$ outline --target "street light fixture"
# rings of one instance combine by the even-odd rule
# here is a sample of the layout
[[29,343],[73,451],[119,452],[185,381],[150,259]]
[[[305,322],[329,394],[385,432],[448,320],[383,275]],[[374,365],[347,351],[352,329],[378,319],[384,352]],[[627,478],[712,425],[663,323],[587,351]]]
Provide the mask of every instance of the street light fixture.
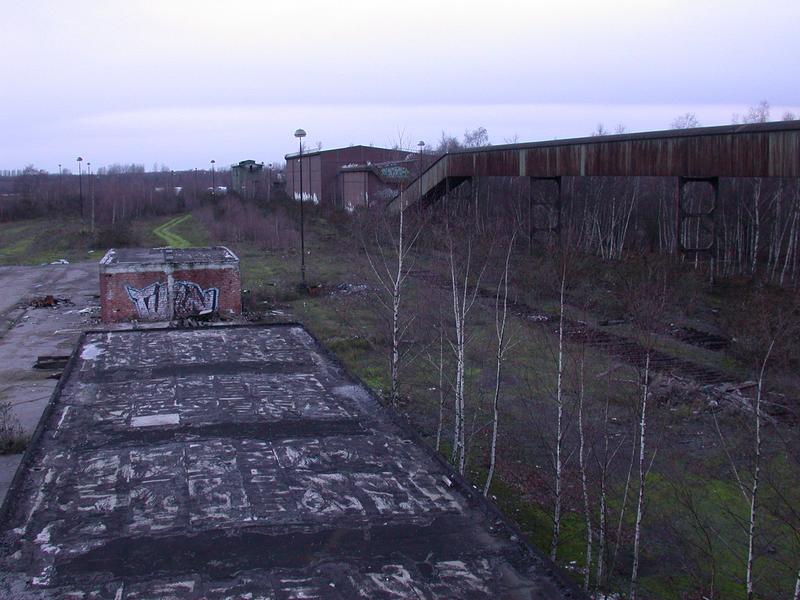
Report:
[[215,171],[214,169],[215,161],[213,158],[210,162],[211,166],[212,180],[212,195],[215,195],[216,191],[215,180]]
[[81,217],[83,220],[84,212],[82,191],[82,175],[81,164],[83,159],[80,155],[76,160],[78,164],[79,174],[79,197],[80,205]]
[[419,198],[418,200],[420,206],[422,202],[422,184],[421,180],[422,172],[422,160],[425,142],[421,140],[416,144],[419,148],[419,155],[418,178],[418,185]]
[[91,169],[91,163],[87,161],[87,166],[89,191],[91,206],[91,226],[90,230],[94,233],[95,225],[95,212],[94,191],[94,187]]
[[273,163],[268,163],[268,169],[267,192],[267,201],[270,202],[271,200],[272,177]]
[[299,162],[300,184],[300,209],[301,241],[301,286],[306,290],[305,262],[304,239],[304,206],[303,183],[303,173],[302,150],[303,149],[302,138],[308,134],[301,128],[300,128],[295,131],[294,135],[299,141]]

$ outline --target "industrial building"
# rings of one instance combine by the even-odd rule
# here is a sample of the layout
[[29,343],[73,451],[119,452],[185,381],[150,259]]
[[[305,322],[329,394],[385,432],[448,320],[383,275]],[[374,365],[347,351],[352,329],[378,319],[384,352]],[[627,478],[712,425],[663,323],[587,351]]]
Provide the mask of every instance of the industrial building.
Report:
[[584,596],[548,560],[537,554],[505,519],[364,388],[352,379],[301,326],[225,326],[202,329],[157,329],[84,333],[29,445],[0,512],[0,597],[18,600],[93,599],[138,600],[160,598],[188,600],[323,598],[432,598],[576,599]]
[[[420,155],[408,151],[359,145],[343,148],[302,152],[302,192],[305,200],[325,205],[351,209],[361,204],[368,204],[370,197],[386,197],[387,201],[396,194],[400,180],[392,176],[391,170],[410,179],[419,171]],[[300,199],[300,153],[286,155],[286,191],[290,198]],[[381,175],[379,164],[388,169],[385,175]],[[388,190],[395,191],[391,195]]]
[[[393,161],[375,164],[366,164],[346,165],[340,168],[337,178],[341,200],[339,206],[350,211],[361,206],[369,206],[376,202],[385,205],[395,197],[403,185],[413,179],[419,171],[420,158],[418,154],[413,158],[400,161]],[[430,157],[423,156],[422,161],[424,165]]]
[[105,322],[136,321],[169,321],[182,318],[220,314],[232,315],[241,313],[241,284],[238,257],[228,248],[220,246],[205,248],[110,249],[100,262],[101,319]]
[[240,162],[231,166],[232,187],[233,191],[239,194],[243,197],[251,198],[255,198],[262,189],[266,189],[267,183],[264,177],[264,164],[249,159]]

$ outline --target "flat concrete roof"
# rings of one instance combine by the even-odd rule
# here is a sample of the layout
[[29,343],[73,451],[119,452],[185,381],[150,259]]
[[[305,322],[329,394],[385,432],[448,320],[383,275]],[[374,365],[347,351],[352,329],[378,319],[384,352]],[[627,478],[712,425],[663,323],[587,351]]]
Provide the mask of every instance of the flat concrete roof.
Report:
[[238,262],[238,257],[225,246],[213,246],[211,247],[179,248],[130,248],[110,249],[100,262],[101,266],[136,265],[150,264],[154,265],[198,263],[233,263]]
[[125,600],[149,598],[556,598],[581,597],[575,587],[563,582],[550,563],[531,550],[475,489],[463,483],[382,405],[344,371],[301,326],[285,325],[85,333],[45,412],[0,513],[0,598],[87,598]]

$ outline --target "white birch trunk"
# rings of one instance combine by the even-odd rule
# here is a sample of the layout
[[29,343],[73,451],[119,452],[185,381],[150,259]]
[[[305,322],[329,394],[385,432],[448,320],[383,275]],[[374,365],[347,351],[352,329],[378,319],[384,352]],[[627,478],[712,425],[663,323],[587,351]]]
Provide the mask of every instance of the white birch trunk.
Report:
[[755,421],[755,462],[752,485],[750,493],[750,509],[748,533],[748,553],[746,573],[746,588],[748,600],[753,600],[753,582],[754,544],[756,530],[757,504],[760,476],[762,446],[761,427],[761,403],[763,391],[764,372],[774,344],[774,339],[770,345],[761,367],[759,377],[754,409]]
[[592,557],[592,549],[593,536],[591,514],[587,481],[587,473],[585,461],[585,437],[583,413],[584,403],[584,377],[585,357],[581,356],[580,373],[578,415],[579,441],[579,466],[581,474],[582,489],[584,505],[584,512],[586,532],[586,546],[583,589],[588,592],[590,580]]
[[643,386],[643,391],[639,432],[639,489],[637,505],[637,513],[634,534],[633,562],[630,586],[630,600],[635,600],[638,588],[638,577],[641,537],[641,526],[643,514],[643,508],[645,493],[646,472],[645,465],[646,437],[646,413],[649,390],[649,379],[650,353],[648,349],[646,357]]
[[604,431],[604,445],[603,462],[601,466],[599,491],[600,497],[599,515],[598,548],[596,574],[596,588],[602,585],[604,574],[607,530],[606,517],[607,508],[606,485],[606,479],[609,462],[608,451],[609,440],[608,429],[608,413],[609,401],[607,397],[605,404],[603,425]]
[[399,363],[400,359],[399,342],[399,327],[401,292],[401,287],[403,280],[403,276],[404,248],[403,244],[404,226],[404,211],[401,206],[399,213],[399,228],[397,262],[397,271],[393,282],[392,293],[392,342],[391,365],[391,401],[394,406],[397,406],[399,391]]
[[798,569],[793,598],[793,600],[800,600],[800,569]]
[[439,408],[438,423],[435,448],[437,452],[440,450],[443,427],[444,407],[443,373],[444,369],[443,352],[444,345],[443,342],[443,329],[440,322],[440,352],[438,369],[439,373],[438,389],[439,391]]
[[[465,304],[466,298],[462,299],[460,295],[455,266],[455,259],[452,247],[450,255],[454,319],[456,338],[455,342],[456,368],[455,391],[454,405],[455,409],[453,450],[451,457],[451,461],[458,464],[459,473],[463,474],[463,467],[465,463],[464,434],[464,397],[465,353],[465,336],[464,332],[465,318]],[[469,273],[469,264],[468,262],[464,277],[466,287]]]
[[565,289],[566,277],[566,262],[563,267],[560,294],[559,343],[558,341],[556,405],[557,411],[555,461],[556,478],[555,483],[554,524],[550,556],[551,560],[556,561],[560,534],[561,517],[562,473],[563,409],[563,354]]
[[756,186],[753,195],[753,205],[754,215],[753,236],[751,262],[751,275],[755,278],[757,271],[757,264],[760,233],[760,200],[761,180],[757,179]]
[[499,403],[501,387],[501,380],[503,361],[506,348],[506,333],[507,311],[509,265],[516,233],[513,234],[508,248],[502,282],[503,293],[501,310],[500,305],[500,285],[496,296],[495,319],[497,343],[496,362],[496,376],[493,400],[493,408],[492,431],[489,469],[483,492],[484,496],[488,496],[495,469],[498,431],[499,423]]

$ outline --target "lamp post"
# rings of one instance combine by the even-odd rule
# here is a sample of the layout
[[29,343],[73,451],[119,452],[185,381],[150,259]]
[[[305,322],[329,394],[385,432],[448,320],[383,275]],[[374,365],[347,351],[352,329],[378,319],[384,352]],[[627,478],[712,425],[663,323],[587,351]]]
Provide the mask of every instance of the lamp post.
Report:
[[417,144],[419,148],[419,161],[418,184],[419,197],[418,201],[421,206],[422,198],[422,187],[421,183],[422,167],[422,162],[423,152],[425,145],[424,141],[420,140]]
[[270,202],[271,200],[272,175],[273,163],[268,163],[268,169],[267,192],[267,201]]
[[211,166],[212,182],[212,195],[215,195],[216,191],[215,180],[215,161],[213,158],[210,162]]
[[59,178],[58,176],[58,199],[60,203],[62,199],[62,180],[63,176],[62,169],[62,165],[60,162],[58,165]]
[[89,180],[88,180],[90,200],[91,204],[91,226],[90,230],[94,233],[95,225],[95,213],[94,190],[94,186],[91,169],[91,163],[87,161],[87,168]]
[[302,138],[306,136],[306,132],[301,128],[295,131],[294,135],[299,141],[299,162],[300,184],[300,209],[301,241],[301,284],[304,289],[306,289],[305,265],[304,236],[304,208],[303,185]]
[[82,174],[81,165],[83,158],[79,156],[76,160],[78,164],[79,174],[79,197],[80,205],[81,217],[83,220],[84,212],[82,191]]

